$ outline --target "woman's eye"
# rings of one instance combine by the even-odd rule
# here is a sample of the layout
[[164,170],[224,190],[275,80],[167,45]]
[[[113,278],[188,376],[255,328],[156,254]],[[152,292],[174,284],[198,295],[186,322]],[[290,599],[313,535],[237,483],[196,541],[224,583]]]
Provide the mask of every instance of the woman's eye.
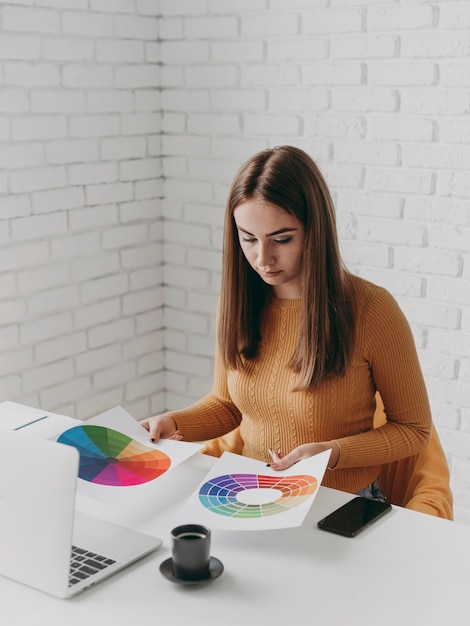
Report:
[[247,243],[252,243],[256,241],[255,238],[243,237],[241,238],[242,242]]
[[280,244],[285,244],[291,241],[292,237],[288,237],[280,239],[275,239],[274,242]]

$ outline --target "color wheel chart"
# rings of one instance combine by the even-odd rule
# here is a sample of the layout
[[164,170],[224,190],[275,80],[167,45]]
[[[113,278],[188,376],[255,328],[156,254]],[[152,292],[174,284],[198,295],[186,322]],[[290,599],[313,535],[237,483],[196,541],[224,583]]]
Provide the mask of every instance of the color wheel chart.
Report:
[[257,518],[274,515],[287,511],[301,504],[316,492],[318,483],[317,479],[308,475],[294,475],[281,477],[246,473],[228,474],[212,478],[203,484],[199,491],[199,501],[205,508],[214,513],[225,516],[236,518]]
[[139,485],[153,480],[168,470],[171,464],[170,458],[160,451],[150,448],[122,433],[106,427],[95,425],[85,425],[73,427],[62,433],[56,441],[75,447],[78,451],[80,456],[79,465],[79,478],[95,484],[117,487]]

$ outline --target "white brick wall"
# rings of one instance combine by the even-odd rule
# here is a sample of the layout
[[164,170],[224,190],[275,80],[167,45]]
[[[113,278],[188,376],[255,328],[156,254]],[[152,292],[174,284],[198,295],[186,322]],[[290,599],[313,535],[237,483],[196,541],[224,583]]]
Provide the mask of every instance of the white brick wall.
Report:
[[451,465],[457,519],[470,523],[470,186],[468,179],[470,132],[469,1],[333,0],[8,0],[0,2],[0,243],[0,396],[86,417],[119,402],[139,417],[160,409],[184,406],[207,391],[211,385],[215,306],[219,289],[222,218],[228,187],[238,166],[256,150],[288,142],[306,149],[319,163],[335,195],[343,256],[352,270],[392,290],[412,324],[432,403],[434,417]]
[[160,134],[161,112],[158,89],[159,67],[156,54],[159,2],[141,0],[1,0],[0,5],[0,335],[0,400],[9,399],[84,418],[120,403],[138,418],[164,408],[163,347],[160,199],[162,192],[160,155],[155,152],[155,137]]

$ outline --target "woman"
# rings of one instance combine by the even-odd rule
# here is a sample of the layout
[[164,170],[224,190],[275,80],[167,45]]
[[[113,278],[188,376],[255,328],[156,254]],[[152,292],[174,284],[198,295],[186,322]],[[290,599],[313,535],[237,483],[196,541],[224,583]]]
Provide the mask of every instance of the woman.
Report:
[[[322,484],[353,493],[366,489],[376,480],[380,464],[414,455],[426,446],[431,432],[430,407],[410,327],[394,299],[387,291],[349,273],[341,261],[332,198],[318,167],[306,153],[295,147],[284,146],[257,153],[242,166],[232,184],[226,209],[221,293],[217,319],[218,328],[214,383],[211,392],[189,408],[156,416],[142,422],[153,440],[168,436],[196,442],[217,437],[240,425],[244,455],[271,463],[273,469],[285,469],[296,461],[330,449],[329,467]],[[386,410],[388,423],[374,430],[373,423],[376,390],[381,394]]]

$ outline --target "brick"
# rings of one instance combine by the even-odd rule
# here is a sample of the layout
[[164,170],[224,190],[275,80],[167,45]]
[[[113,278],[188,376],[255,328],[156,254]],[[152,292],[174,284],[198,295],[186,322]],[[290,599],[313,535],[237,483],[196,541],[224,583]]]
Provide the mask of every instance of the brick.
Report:
[[67,128],[66,119],[61,116],[54,116],[48,115],[46,116],[41,116],[16,118],[12,119],[12,139],[19,141],[50,140],[56,138],[61,138],[66,136],[67,132]]
[[117,138],[106,138],[101,141],[101,158],[104,160],[108,160],[138,158],[144,157],[146,153],[146,147],[145,138],[141,137],[121,137]]
[[[186,38],[190,40],[197,39],[212,39],[215,33],[221,34],[217,38],[222,37],[224,40],[236,37],[238,33],[238,18],[234,16],[204,16],[203,18],[190,16],[189,14],[185,14],[185,28],[184,30]],[[241,30],[243,31],[243,19]]]
[[[425,89],[416,89],[401,92],[401,109],[405,115],[435,115],[439,116],[454,115],[459,115],[467,112],[467,90],[444,90],[433,86]],[[458,124],[455,121],[450,123]]]
[[70,136],[75,137],[101,137],[118,134],[119,124],[119,119],[117,115],[91,115],[83,117],[73,117],[69,119]]
[[162,181],[158,180],[150,179],[140,181],[135,182],[135,198],[137,201],[149,199],[157,199],[163,197],[163,185]]
[[60,69],[51,63],[43,63],[37,62],[33,63],[29,63],[25,61],[4,61],[4,75],[6,84],[21,86],[58,86],[60,83]]
[[17,349],[11,349],[8,353],[8,359],[4,358],[0,359],[0,380],[2,380],[4,376],[20,373],[33,365],[33,348],[29,347]]
[[[19,333],[18,326],[15,319],[13,324],[8,325],[4,324],[0,327],[0,350],[5,353],[7,351],[14,350],[18,347],[19,343]],[[0,281],[0,287],[2,286]]]
[[155,40],[158,35],[158,24],[157,19],[135,15],[117,15],[115,18],[115,32],[117,37],[139,40]]
[[25,144],[17,143],[3,145],[0,154],[0,168],[4,169],[17,168],[15,167],[25,168],[33,166],[43,165],[45,161],[43,145],[39,142]]
[[449,33],[439,33],[436,37],[436,33],[416,34],[416,32],[411,35],[403,35],[401,38],[401,55],[406,58],[438,58],[447,57],[447,58],[468,56],[470,49],[470,42],[464,33],[460,34],[455,32]]
[[106,300],[113,297],[125,294],[128,292],[128,277],[124,273],[101,277],[89,281],[82,285],[80,289],[81,302],[88,304],[93,302],[97,302],[101,300]]
[[135,224],[130,224],[113,228],[109,228],[103,233],[101,239],[103,250],[114,249],[119,249],[122,247],[126,247],[135,245],[140,242],[145,242],[147,238],[147,232],[148,232],[146,224],[139,223]]
[[2,35],[0,39],[0,59],[10,59],[19,60],[38,59],[41,55],[41,40],[39,36],[22,34],[18,32],[11,34],[2,32]]
[[43,318],[38,318],[33,321],[20,324],[20,336],[22,344],[36,344],[45,340],[53,338],[59,334],[64,335],[70,334],[73,329],[72,322],[72,315],[69,311],[61,313],[53,314]]
[[79,354],[86,349],[86,337],[84,332],[78,332],[38,343],[35,347],[35,363],[40,364],[49,363],[75,355]]
[[111,407],[123,405],[124,401],[123,394],[121,385],[105,391],[92,393],[88,393],[87,395],[82,394],[76,401],[76,418],[85,420],[107,410]]
[[10,188],[13,193],[21,193],[61,187],[65,187],[66,177],[66,173],[64,167],[54,166],[14,171],[10,175]]
[[324,34],[357,32],[362,30],[363,26],[362,24],[363,20],[362,13],[359,9],[354,8],[350,9],[334,9],[329,8],[324,11],[319,10],[306,13],[302,23],[302,32],[306,34]]
[[1,305],[2,307],[2,324],[8,325],[16,322],[21,320],[25,317],[26,311],[26,303],[19,298],[15,298],[10,300],[3,300]]
[[86,205],[92,205],[107,204],[117,202],[128,201],[133,199],[133,191],[132,184],[128,183],[110,183],[112,184],[91,185],[86,188]]
[[148,88],[159,88],[160,70],[160,66],[156,64],[150,65],[140,64],[142,65],[116,66],[114,82],[116,87],[125,89]]
[[70,61],[90,61],[93,57],[93,45],[92,41],[85,39],[73,39],[61,37],[57,37],[53,39],[47,38],[43,41],[42,57],[47,60]]
[[123,358],[126,359],[141,357],[145,354],[148,354],[154,351],[159,350],[163,347],[162,334],[158,331],[136,336],[123,343]]
[[57,362],[33,368],[22,373],[22,376],[25,387],[33,391],[39,391],[49,387],[52,387],[64,381],[69,381],[73,379],[75,373],[72,359],[64,359]]
[[134,40],[113,40],[101,40],[96,42],[96,58],[99,63],[141,63],[144,59],[144,47],[143,42]]
[[71,164],[68,168],[68,183],[73,186],[86,185],[93,185],[101,183],[111,183],[118,180],[118,170],[116,162],[101,162],[97,160],[95,163],[86,163],[82,162]]
[[405,215],[408,219],[415,220],[419,220],[435,224],[443,223],[449,226],[468,225],[468,201],[452,198],[430,197],[407,197],[405,201]]
[[398,145],[388,142],[372,141],[352,141],[344,140],[337,143],[335,147],[335,161],[367,164],[374,165],[391,166],[398,165],[399,161],[399,149]]
[[31,95],[31,108],[32,112],[41,114],[56,113],[77,113],[84,112],[86,108],[84,93],[68,92],[57,93],[57,91],[48,91],[40,90],[34,91]]
[[120,270],[120,264],[119,255],[116,253],[108,253],[77,259],[71,263],[71,275],[73,280],[79,283],[86,281],[92,278],[97,278],[104,275],[116,273]]
[[244,130],[248,135],[255,134],[276,134],[280,136],[297,136],[301,134],[301,125],[300,120],[297,116],[291,115],[253,115],[247,113],[244,118]]
[[2,22],[3,28],[7,30],[22,30],[46,33],[57,33],[60,29],[60,15],[58,11],[42,8],[20,7],[5,6],[3,9]]
[[161,123],[161,114],[157,113],[138,113],[134,114],[122,115],[121,126],[121,131],[123,135],[138,135],[142,134],[147,135],[150,133],[157,133],[160,131]]
[[68,264],[60,264],[41,266],[35,266],[19,271],[16,278],[18,286],[18,291],[23,294],[30,293],[64,285],[70,283],[70,273]]
[[459,275],[461,262],[457,253],[438,250],[431,248],[421,248],[417,250],[411,247],[407,247],[399,246],[394,249],[394,266],[399,270],[407,272],[417,272],[426,275],[432,274],[450,277]]
[[84,35],[94,37],[108,37],[112,35],[114,30],[113,23],[113,16],[89,11],[84,12],[76,11],[64,11],[62,17],[62,30],[64,34],[73,35]]
[[369,60],[373,59],[392,58],[397,56],[397,38],[393,35],[365,35],[362,33],[358,35],[343,36],[332,38],[331,45],[331,57],[334,59],[365,59]]
[[240,68],[241,80],[242,84],[251,88],[264,86],[265,88],[275,84],[279,87],[296,86],[300,83],[307,83],[311,82],[307,71],[307,79],[302,79],[302,74],[300,68],[296,65],[284,63],[270,63],[258,64],[249,64]]
[[190,98],[193,111],[200,110],[207,110],[210,105],[210,94],[208,90],[180,90],[168,88],[162,90],[161,99],[162,108],[166,111],[187,111],[187,106],[188,98]]
[[74,329],[79,330],[85,328],[96,326],[98,324],[118,319],[121,313],[120,308],[120,300],[117,298],[112,298],[98,303],[94,303],[90,305],[81,306],[81,308],[74,311]]
[[89,377],[76,377],[71,380],[65,382],[40,391],[40,406],[53,406],[63,398],[66,397],[72,402],[80,399],[88,393],[92,392],[91,381]]
[[205,64],[201,65],[188,66],[185,70],[184,77],[184,85],[190,87],[199,88],[226,87],[234,88],[238,82],[238,70],[233,64],[227,65],[215,64],[209,65]]
[[426,241],[426,230],[423,224],[406,223],[402,220],[397,220],[375,219],[370,217],[366,220],[359,220],[357,232],[358,239],[366,241],[380,242],[397,246],[424,246]]
[[33,213],[45,213],[80,207],[84,206],[84,195],[83,188],[79,187],[68,186],[64,188],[32,192],[32,199]]
[[8,112],[17,113],[25,112],[29,110],[29,98],[27,93],[20,89],[11,89],[4,87],[0,93],[0,113]]
[[440,195],[461,198],[468,198],[470,194],[470,183],[466,171],[448,172],[443,171],[438,175],[438,190]]
[[374,191],[391,192],[404,194],[411,193],[430,194],[433,189],[433,172],[408,169],[409,170],[391,170],[387,169],[379,170],[371,170],[367,173],[366,182],[366,187]]
[[84,89],[110,87],[113,85],[113,73],[111,68],[107,66],[94,64],[93,66],[88,65],[69,64],[62,69],[62,80],[63,84],[66,88],[79,89]]
[[409,87],[433,85],[437,78],[437,72],[436,65],[431,62],[426,62],[404,60],[400,61],[394,61],[370,64],[368,68],[368,83],[373,86],[380,85],[388,87],[394,86]]
[[121,162],[119,168],[119,176],[120,180],[130,180],[151,179],[155,179],[161,175],[160,159],[154,158],[152,159],[134,159]]
[[88,344],[91,349],[99,348],[108,345],[118,345],[121,341],[133,336],[135,331],[133,320],[126,318],[93,327],[88,330]]
[[45,153],[47,162],[56,164],[67,163],[96,161],[98,158],[98,142],[94,140],[71,140],[67,141],[55,141],[46,143],[45,148]]
[[413,3],[411,6],[370,6],[367,13],[367,26],[368,30],[416,30],[433,27],[434,11],[432,6],[422,6]]

